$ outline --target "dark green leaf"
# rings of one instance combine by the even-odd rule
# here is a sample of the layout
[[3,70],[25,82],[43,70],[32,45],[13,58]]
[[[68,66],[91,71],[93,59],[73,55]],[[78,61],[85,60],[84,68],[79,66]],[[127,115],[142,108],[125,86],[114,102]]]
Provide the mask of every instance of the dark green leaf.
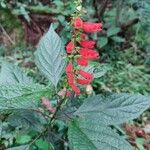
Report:
[[110,128],[101,124],[93,122],[92,120],[89,121],[85,119],[81,118],[80,119],[72,121],[69,125],[69,129],[68,134],[70,146],[71,150],[133,150],[132,146],[125,140],[117,134]]
[[112,27],[108,29],[107,34],[108,37],[115,35],[120,32],[120,28],[118,27]]
[[30,128],[31,129],[38,132],[42,132],[44,129],[43,125],[46,124],[46,120],[45,119],[40,113],[33,111],[26,110],[28,111],[22,110],[18,110],[20,111],[16,111],[10,115],[9,114],[8,121],[9,122],[11,126],[22,128],[24,130],[26,130]]
[[44,36],[39,43],[37,50],[35,54],[36,58],[36,63],[39,69],[53,84],[53,85],[57,86],[57,84],[60,79],[60,78],[64,71],[65,64],[65,60],[63,57],[65,56],[65,52],[63,47],[62,42],[60,38],[54,30],[52,24],[49,30]]
[[113,125],[122,123],[126,121],[131,120],[138,117],[142,112],[150,107],[150,97],[143,96],[139,94],[140,95],[138,95],[122,93],[120,94],[110,94],[106,96],[99,95],[92,97],[87,98],[85,102],[75,113],[75,115],[77,115],[83,118],[85,118],[91,120],[96,123],[103,123],[109,125]]
[[37,139],[35,143],[37,147],[41,150],[54,150],[53,146],[51,144],[49,145],[47,141],[40,139],[38,141]]
[[125,41],[125,39],[121,37],[118,36],[114,36],[110,38],[115,42],[120,43],[126,42]]
[[97,45],[100,49],[101,48],[107,45],[108,41],[108,38],[106,37],[101,37],[99,38],[98,39]]

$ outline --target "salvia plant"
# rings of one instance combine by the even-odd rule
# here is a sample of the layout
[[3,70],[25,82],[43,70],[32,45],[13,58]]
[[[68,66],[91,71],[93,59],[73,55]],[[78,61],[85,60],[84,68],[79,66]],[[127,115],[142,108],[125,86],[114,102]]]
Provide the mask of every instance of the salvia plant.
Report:
[[[63,145],[58,148],[59,144],[65,145],[65,149],[76,150],[132,150],[133,148],[129,143],[125,135],[120,128],[123,123],[136,118],[145,110],[149,108],[150,104],[150,97],[144,96],[139,94],[119,93],[108,93],[95,95],[92,88],[91,84],[94,78],[100,77],[103,73],[101,73],[102,69],[97,67],[98,63],[92,61],[97,61],[100,57],[98,51],[94,50],[95,42],[87,37],[91,34],[103,31],[102,30],[102,23],[95,23],[83,21],[82,14],[84,11],[81,4],[81,0],[77,0],[76,3],[76,12],[73,14],[70,22],[72,37],[64,47],[61,39],[55,31],[52,25],[51,25],[49,30],[41,39],[35,53],[35,60],[38,68],[47,79],[48,83],[47,85],[43,85],[36,83],[32,78],[25,75],[18,66],[7,63],[3,63],[2,65],[0,77],[0,113],[4,115],[8,116],[8,120],[12,125],[21,126],[25,128],[29,127],[39,133],[31,142],[26,145],[20,147],[20,149],[30,149],[32,145],[40,138],[46,136],[50,137],[48,142],[53,145],[50,149],[64,149]],[[94,71],[96,67],[99,71],[100,72]]]

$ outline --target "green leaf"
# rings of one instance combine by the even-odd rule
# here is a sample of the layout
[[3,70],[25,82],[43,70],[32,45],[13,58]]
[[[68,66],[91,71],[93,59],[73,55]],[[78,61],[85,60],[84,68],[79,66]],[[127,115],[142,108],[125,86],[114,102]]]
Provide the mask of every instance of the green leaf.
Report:
[[31,110],[36,109],[38,106],[39,102],[41,102],[40,98],[44,96],[49,97],[51,93],[50,90],[50,88],[42,86],[42,85],[37,84],[33,84],[31,85],[0,85],[0,112],[7,112],[9,110]]
[[139,95],[130,94],[124,93],[120,93],[122,94],[110,94],[105,96],[103,95],[99,95],[87,98],[85,102],[75,113],[75,115],[85,118],[89,120],[93,120],[91,121],[97,123],[102,123],[108,125],[113,125],[122,123],[126,121],[131,120],[138,117],[142,112],[150,107],[150,97],[143,96],[139,94]]
[[9,148],[6,150],[29,150],[29,147],[31,146],[27,145],[24,145],[20,146]]
[[91,120],[89,121],[85,119],[81,118],[80,119],[72,121],[69,125],[68,134],[69,139],[70,147],[71,150],[133,150],[132,146],[125,140],[117,134],[109,127],[105,126],[101,124],[95,123]]
[[121,37],[118,36],[114,36],[110,38],[115,42],[120,43],[126,42],[125,41],[125,39]]
[[62,44],[62,42],[60,38],[54,30],[52,24],[49,30],[43,37],[39,43],[37,50],[35,54],[36,59],[36,63],[39,69],[53,84],[53,85],[57,86],[57,84],[60,79],[60,78],[64,71],[65,63],[65,59],[63,58],[65,54],[64,48]]
[[44,126],[42,125],[46,124],[46,120],[45,119],[40,113],[33,111],[20,110],[18,111],[13,112],[11,115],[9,115],[8,119],[7,119],[10,125],[14,127],[18,127],[23,129],[24,131],[30,128],[31,129],[33,130],[41,133],[44,129]]
[[110,66],[106,64],[101,64],[97,63],[95,64],[91,64],[87,67],[83,69],[88,72],[93,74],[94,76],[94,78],[99,78],[105,75],[110,68]]
[[40,139],[38,141],[37,139],[35,143],[37,147],[41,150],[54,150],[54,149],[53,147],[51,143],[50,146],[47,141]]
[[143,146],[146,141],[144,138],[136,138],[136,143],[139,150],[145,150],[144,146]]
[[100,48],[102,48],[107,45],[108,41],[108,38],[106,37],[101,37],[99,38],[98,39],[97,46]]
[[17,144],[25,144],[31,141],[31,137],[28,135],[19,135],[21,136],[17,136],[16,141]]
[[120,28],[118,27],[112,27],[108,29],[107,34],[108,37],[118,34],[120,32]]
[[2,66],[0,76],[0,84],[24,84],[29,85],[27,84],[32,84],[33,82],[32,78],[26,76],[23,72],[19,67],[9,63],[3,63]]

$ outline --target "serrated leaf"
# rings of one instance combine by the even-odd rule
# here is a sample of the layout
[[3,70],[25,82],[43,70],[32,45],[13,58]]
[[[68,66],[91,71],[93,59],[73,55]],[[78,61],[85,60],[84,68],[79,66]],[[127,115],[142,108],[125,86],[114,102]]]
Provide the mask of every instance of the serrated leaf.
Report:
[[118,27],[112,27],[108,29],[107,34],[108,37],[115,35],[120,32],[120,28]]
[[8,122],[12,125],[10,126],[22,128],[24,130],[26,130],[30,128],[31,129],[38,132],[42,132],[44,130],[44,126],[42,125],[46,124],[46,120],[45,119],[40,113],[33,111],[28,111],[30,110],[26,111],[24,110],[18,110],[20,111],[16,111],[10,115],[9,116],[7,120],[8,120]]
[[21,69],[20,67],[19,69],[19,67],[9,63],[3,63],[1,68],[0,79],[0,84],[19,84],[17,83],[26,85],[30,84],[34,83],[33,82],[32,78],[29,77],[25,75]]
[[92,119],[91,121],[85,120],[87,119],[80,118],[80,119],[72,121],[69,125],[68,134],[69,139],[70,147],[71,150],[133,150],[132,146],[125,140],[117,134],[109,127],[102,125],[104,124],[93,123]]
[[123,93],[119,94],[115,93],[117,94],[110,94],[105,96],[103,95],[99,95],[87,98],[85,102],[75,113],[75,115],[91,120],[96,123],[103,123],[107,125],[111,125],[120,124],[129,120],[131,120],[138,117],[142,112],[150,107],[150,97],[143,96],[139,94],[138,95]]
[[107,45],[108,41],[108,38],[106,37],[101,37],[99,38],[98,39],[97,45],[100,49],[101,48]]
[[15,85],[17,86],[11,85],[0,85],[0,112],[6,112],[10,110],[25,110],[36,109],[39,103],[40,102],[41,102],[40,98],[44,96],[49,97],[51,93],[50,90],[50,88],[42,86],[42,85],[37,84],[34,84],[30,85]]
[[125,41],[125,39],[121,37],[118,36],[114,36],[110,38],[115,42],[120,43],[126,42]]
[[60,78],[64,71],[65,63],[65,59],[63,58],[65,54],[64,48],[63,47],[62,42],[60,38],[56,32],[54,30],[52,24],[49,30],[42,38],[39,43],[37,50],[35,54],[36,59],[36,63],[39,69],[53,84],[53,85],[57,86],[57,84],[60,79]]

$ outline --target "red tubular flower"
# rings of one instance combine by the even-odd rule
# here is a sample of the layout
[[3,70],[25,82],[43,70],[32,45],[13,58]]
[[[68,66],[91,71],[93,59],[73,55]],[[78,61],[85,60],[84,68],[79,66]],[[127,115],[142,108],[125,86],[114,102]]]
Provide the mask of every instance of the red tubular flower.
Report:
[[77,59],[77,64],[85,67],[88,66],[88,60],[81,57]]
[[71,87],[72,89],[76,94],[76,95],[80,95],[80,90],[76,85],[72,85]]
[[75,74],[71,73],[68,75],[68,83],[70,86],[75,84],[74,75]]
[[78,17],[79,18],[75,18],[74,21],[74,28],[77,29],[82,29],[83,27],[83,23],[82,19]]
[[90,84],[92,80],[82,79],[77,79],[77,83],[82,85],[86,85]]
[[73,72],[73,66],[71,62],[70,61],[66,67],[66,73],[67,75]]
[[66,49],[67,53],[72,53],[72,52],[74,48],[74,43],[71,41],[67,44]]
[[89,80],[93,80],[94,76],[93,74],[86,72],[82,70],[79,70],[78,74],[85,78]]
[[66,92],[66,97],[70,97],[71,96],[71,92],[69,91]]
[[84,22],[83,25],[83,30],[86,32],[92,33],[93,32],[97,32],[102,30],[102,24],[100,23],[94,23],[88,22]]
[[94,48],[95,44],[95,41],[89,40],[91,41],[81,41],[81,43],[80,43],[82,47],[91,49]]
[[86,39],[86,34],[82,33],[81,36],[81,41],[87,40]]
[[99,53],[97,51],[89,49],[83,48],[81,48],[79,52],[82,57],[86,59],[90,59],[91,60],[100,58],[99,57]]

